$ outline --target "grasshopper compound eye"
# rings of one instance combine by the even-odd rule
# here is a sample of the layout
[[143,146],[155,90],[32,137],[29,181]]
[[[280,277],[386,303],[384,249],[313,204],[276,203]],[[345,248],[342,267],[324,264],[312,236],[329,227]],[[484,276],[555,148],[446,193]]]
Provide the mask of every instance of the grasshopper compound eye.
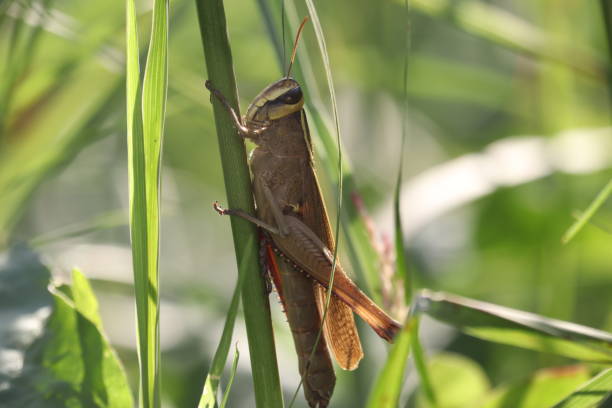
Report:
[[292,89],[286,92],[278,98],[278,99],[284,103],[289,105],[293,105],[296,104],[302,100],[303,96],[300,86],[297,87]]

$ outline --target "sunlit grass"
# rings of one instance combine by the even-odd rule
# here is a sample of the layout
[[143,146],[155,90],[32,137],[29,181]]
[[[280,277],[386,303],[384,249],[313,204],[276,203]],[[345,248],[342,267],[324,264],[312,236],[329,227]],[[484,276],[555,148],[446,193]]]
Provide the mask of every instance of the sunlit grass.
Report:
[[158,269],[159,247],[159,205],[161,148],[163,140],[167,84],[168,4],[166,0],[155,0],[151,36],[144,76],[141,82],[139,61],[138,32],[134,0],[126,0],[127,52],[127,98],[128,150],[130,189],[130,226],[132,247],[137,318],[138,349],[140,369],[139,384],[139,406],[145,408],[155,408],[160,406],[160,386],[159,305],[159,273]]

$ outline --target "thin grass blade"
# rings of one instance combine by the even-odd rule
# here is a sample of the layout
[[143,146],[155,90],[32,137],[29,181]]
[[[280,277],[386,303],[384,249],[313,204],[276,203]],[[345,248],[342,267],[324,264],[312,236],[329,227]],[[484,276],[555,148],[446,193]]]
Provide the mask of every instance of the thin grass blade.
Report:
[[[601,372],[595,377],[579,388],[569,396],[554,406],[553,408],[586,408],[599,407],[603,408],[612,406],[612,402],[610,399],[612,395],[612,369],[608,369]],[[598,405],[602,403],[604,405]]]
[[231,343],[234,326],[240,300],[240,296],[244,279],[246,274],[240,272],[238,281],[235,287],[230,306],[228,310],[223,332],[211,364],[209,371],[205,380],[202,395],[197,408],[214,408],[216,401],[216,397],[220,379],[227,359]]
[[[409,268],[405,253],[405,243],[401,211],[401,192],[404,162],[404,151],[409,128],[408,117],[409,112],[408,87],[408,74],[411,39],[411,32],[410,28],[411,20],[411,13],[409,0],[405,0],[404,7],[406,15],[405,42],[405,48],[402,81],[403,104],[402,109],[402,132],[401,137],[399,165],[393,200],[396,263],[395,278],[400,279],[403,283],[405,305],[411,305],[415,288],[415,275]],[[411,332],[410,337],[410,343],[415,361],[415,365],[420,379],[424,394],[432,407],[436,406],[436,397],[428,369],[423,348],[420,342],[419,332],[420,318],[414,314],[410,319]],[[395,358],[389,355],[388,359]]]
[[605,202],[612,192],[612,178],[597,195],[588,207],[564,234],[562,238],[562,243],[565,244],[569,243],[575,236],[594,215]]
[[421,343],[419,334],[420,322],[420,317],[413,317],[414,322],[412,323],[411,344],[414,359],[414,363],[420,380],[423,393],[431,407],[438,407],[438,398],[434,388],[423,348]]
[[231,390],[237,369],[237,366],[239,358],[239,350],[237,346],[238,345],[236,345],[234,358],[230,375],[230,378],[226,389],[224,395],[220,408],[224,408],[228,405],[227,404],[229,398],[229,394]]
[[612,334],[599,330],[573,323],[548,318],[535,314],[445,293],[422,290],[415,300],[417,312],[423,312],[439,320],[455,326],[467,334],[486,340],[542,352],[555,354],[582,361],[608,364],[612,364]]
[[338,147],[337,164],[338,184],[337,201],[337,217],[335,229],[335,238],[336,246],[334,249],[334,255],[324,315],[322,320],[324,321],[330,301],[333,288],[335,269],[339,244],[340,218],[342,211],[343,173],[341,141],[341,136],[337,103],[330,62],[323,31],[315,6],[312,0],[305,0],[308,9],[310,18],[312,22],[323,61],[330,97],[330,101],[332,108],[332,114],[335,127],[336,143]]
[[[371,235],[356,202],[359,198],[357,186],[347,161],[343,159],[343,200],[343,210],[340,216],[343,232],[349,255],[355,273],[365,284],[367,291],[377,303],[382,303],[381,290],[380,270],[381,262],[380,255],[372,244]],[[338,157],[338,147],[333,137],[332,127],[329,120],[322,112],[321,104],[313,103],[308,103],[307,113],[317,132],[321,144],[315,143],[315,147],[319,146],[319,157],[326,158],[320,161],[325,169],[325,174],[330,180],[332,184],[338,185],[339,180],[336,176],[337,172],[331,160],[327,160],[328,157]]]
[[399,406],[399,399],[405,376],[405,372],[411,347],[411,340],[415,326],[419,322],[413,317],[409,317],[398,336],[396,338],[387,358],[384,366],[378,376],[370,394],[367,404],[367,408],[394,408]]

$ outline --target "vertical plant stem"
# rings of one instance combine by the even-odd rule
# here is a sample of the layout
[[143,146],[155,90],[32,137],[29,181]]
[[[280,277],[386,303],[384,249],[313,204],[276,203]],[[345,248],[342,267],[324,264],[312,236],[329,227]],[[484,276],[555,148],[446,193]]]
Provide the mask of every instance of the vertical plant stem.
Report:
[[[249,346],[255,395],[257,407],[264,408],[282,407],[282,396],[278,372],[268,299],[264,283],[258,263],[258,245],[249,245],[249,242],[257,242],[257,232],[255,227],[250,223],[237,217],[230,217],[237,261],[237,265],[244,265],[240,272],[245,274],[242,296]],[[209,80],[227,99],[237,112],[237,94],[223,4],[221,0],[196,0],[197,9]],[[253,214],[254,207],[250,176],[247,164],[245,147],[234,126],[227,111],[215,99],[213,107],[229,208],[239,208]]]

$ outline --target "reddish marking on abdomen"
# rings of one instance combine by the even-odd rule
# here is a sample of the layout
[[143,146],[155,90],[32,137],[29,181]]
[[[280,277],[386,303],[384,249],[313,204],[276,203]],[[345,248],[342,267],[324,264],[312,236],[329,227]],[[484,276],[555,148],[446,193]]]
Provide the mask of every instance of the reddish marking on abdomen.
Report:
[[272,279],[284,309],[285,309],[285,300],[283,295],[282,288],[280,273],[277,262],[273,246],[267,242],[266,247],[266,252],[270,273]]

